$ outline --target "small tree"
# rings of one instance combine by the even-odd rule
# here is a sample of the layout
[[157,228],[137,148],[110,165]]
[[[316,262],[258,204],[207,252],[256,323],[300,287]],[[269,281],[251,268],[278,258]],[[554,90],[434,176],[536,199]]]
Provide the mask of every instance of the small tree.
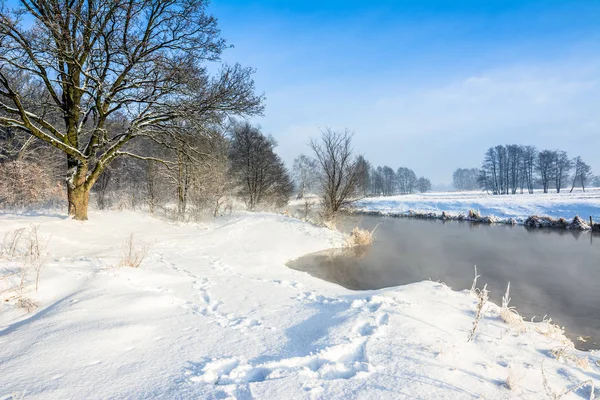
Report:
[[314,153],[320,169],[319,180],[322,192],[322,201],[326,212],[330,214],[334,214],[343,206],[349,204],[357,199],[357,191],[361,177],[364,173],[364,164],[358,162],[356,157],[354,157],[351,143],[352,135],[347,129],[341,132],[335,131],[329,128],[321,131],[321,141],[311,140],[310,145]]
[[585,188],[586,186],[593,176],[590,165],[587,165],[578,155],[573,162],[575,169],[572,185],[570,192],[574,192],[573,191],[578,182],[581,186],[583,191],[585,192]]
[[293,174],[297,183],[298,193],[298,199],[304,198],[306,192],[312,190],[316,182],[318,166],[316,160],[315,160],[303,154],[295,158],[293,165]]
[[420,177],[417,182],[417,187],[420,192],[423,193],[431,190],[431,183],[428,178]]
[[549,186],[554,177],[553,175],[554,173],[553,166],[556,159],[556,155],[554,151],[548,150],[544,150],[539,152],[537,158],[536,166],[540,177],[540,181],[542,185],[544,193],[548,193]]
[[361,154],[357,158],[357,169],[362,172],[359,177],[358,185],[358,189],[359,193],[363,196],[368,196],[371,185],[371,175],[370,173],[371,169],[371,165]]
[[286,205],[293,191],[293,184],[283,162],[273,150],[276,145],[275,139],[263,135],[258,128],[246,123],[234,123],[231,132],[232,139],[229,154],[232,176],[238,188],[237,192],[239,196],[243,198],[248,208],[252,211],[258,205],[265,202],[281,206]]
[[555,184],[556,192],[560,193],[561,188],[566,184],[568,178],[568,174],[572,167],[571,161],[565,151],[555,151],[555,160],[553,165],[554,169],[553,175],[555,180]]
[[478,178],[480,173],[479,169],[475,168],[468,169],[464,168],[459,168],[453,172],[453,185],[455,189],[460,191],[465,190],[474,190],[478,188]]

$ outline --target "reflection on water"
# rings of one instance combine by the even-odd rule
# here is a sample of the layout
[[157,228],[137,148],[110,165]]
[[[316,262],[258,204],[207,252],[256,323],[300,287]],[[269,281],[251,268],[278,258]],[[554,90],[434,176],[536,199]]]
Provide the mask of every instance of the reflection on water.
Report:
[[[350,229],[354,226],[371,229],[378,224],[375,241],[370,251],[359,254],[337,250],[330,250],[305,256],[288,264],[291,268],[308,272],[312,275],[354,290],[376,289],[406,284],[429,279],[444,282],[457,290],[471,288],[474,272],[473,266],[477,265],[480,286],[487,282],[491,300],[500,305],[507,282],[511,282],[511,302],[526,319],[536,316],[537,321],[547,314],[559,325],[565,326],[567,335],[573,340],[578,348],[600,348],[600,235],[587,232],[564,230],[525,229],[521,226],[487,225],[450,221],[403,219],[367,216],[353,217],[345,220],[344,229]],[[586,342],[576,341],[579,336],[592,338]]]

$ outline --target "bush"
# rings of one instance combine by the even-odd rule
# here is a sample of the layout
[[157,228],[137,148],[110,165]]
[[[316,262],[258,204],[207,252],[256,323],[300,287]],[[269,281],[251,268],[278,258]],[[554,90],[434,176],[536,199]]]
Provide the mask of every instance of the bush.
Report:
[[36,163],[17,160],[0,163],[0,199],[0,207],[9,208],[22,208],[37,205],[42,205],[53,204],[64,201],[65,197],[65,192],[62,186],[52,176],[46,169]]
[[148,249],[146,246],[136,246],[134,242],[134,236],[132,233],[124,246],[123,254],[119,262],[119,266],[126,266],[134,268],[139,268],[139,267],[147,255]]
[[374,233],[376,228],[371,231],[357,227],[355,227],[351,232],[349,236],[346,241],[346,243],[349,247],[356,246],[371,246],[373,242],[374,238]]

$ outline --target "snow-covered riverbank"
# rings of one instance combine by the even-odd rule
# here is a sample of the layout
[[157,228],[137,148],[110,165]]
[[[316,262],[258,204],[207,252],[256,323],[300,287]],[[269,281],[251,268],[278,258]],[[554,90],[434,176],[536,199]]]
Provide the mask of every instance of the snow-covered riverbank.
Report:
[[[470,293],[453,291],[441,283],[427,282],[376,291],[354,292],[287,268],[284,262],[310,252],[343,245],[341,234],[272,213],[242,214],[204,224],[174,224],[133,212],[92,213],[84,224],[57,216],[30,216],[0,215],[0,238],[16,229],[38,223],[40,236],[48,239],[48,262],[42,273],[39,293],[30,289],[25,295],[39,305],[29,314],[13,300],[0,305],[0,397],[25,393],[25,398],[145,399],[150,398],[326,399],[471,398],[547,398],[543,375],[547,378],[549,390],[559,394],[586,381],[600,386],[599,355],[574,351],[567,340],[546,323],[526,324],[526,330],[506,325],[499,317],[499,308],[489,303],[473,342],[466,342],[474,322],[476,300]],[[126,241],[132,232],[136,243],[148,245],[148,253],[140,268],[117,267]],[[569,394],[567,398],[590,397],[590,384]],[[0,275],[16,265],[4,260],[0,262]]]
[[600,188],[590,188],[585,192],[577,191],[573,193],[563,192],[559,194],[553,193],[542,193],[537,191],[533,194],[521,194],[497,196],[491,195],[481,192],[455,192],[429,193],[383,197],[367,198],[362,200],[355,205],[356,210],[361,211],[376,212],[384,214],[395,213],[406,213],[411,210],[417,212],[442,214],[442,212],[467,214],[471,210],[477,210],[483,216],[495,217],[501,220],[513,219],[518,222],[522,223],[530,216],[548,216],[554,218],[564,218],[570,221],[576,214],[587,220],[591,215],[595,221],[600,221]]

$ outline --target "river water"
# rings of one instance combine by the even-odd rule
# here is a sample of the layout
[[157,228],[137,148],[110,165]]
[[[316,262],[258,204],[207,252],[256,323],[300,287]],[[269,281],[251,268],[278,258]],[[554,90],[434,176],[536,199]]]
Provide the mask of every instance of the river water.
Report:
[[[429,279],[444,282],[456,290],[468,289],[472,285],[475,264],[479,275],[478,286],[488,285],[491,300],[499,304],[509,281],[511,285],[511,304],[527,320],[535,316],[538,321],[546,315],[566,329],[566,333],[580,349],[600,348],[600,235],[596,233],[559,230],[529,229],[519,226],[472,224],[465,222],[367,216],[347,216],[341,229],[347,231],[356,226],[369,229],[376,228],[374,245],[365,252],[330,250],[308,255],[288,263],[290,267],[353,290],[377,289],[407,284]],[[581,336],[585,341],[578,340]]]

